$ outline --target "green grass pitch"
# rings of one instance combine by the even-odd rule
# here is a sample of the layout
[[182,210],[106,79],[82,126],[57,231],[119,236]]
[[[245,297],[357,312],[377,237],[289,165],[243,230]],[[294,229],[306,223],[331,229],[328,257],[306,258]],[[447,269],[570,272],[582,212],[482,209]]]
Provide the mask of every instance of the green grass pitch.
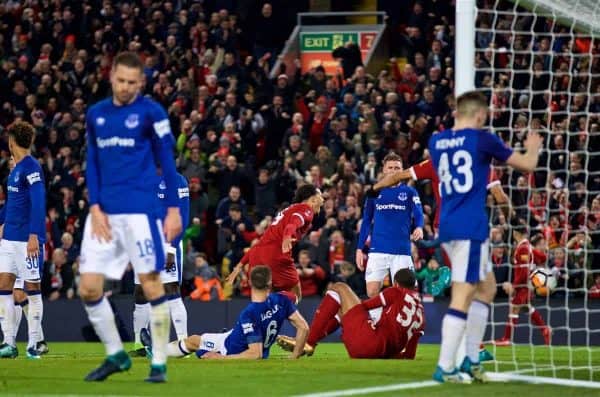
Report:
[[[130,372],[114,375],[103,383],[83,383],[83,377],[103,359],[103,347],[96,343],[50,343],[50,354],[39,360],[29,360],[23,357],[25,346],[19,345],[21,355],[17,359],[0,361],[0,396],[50,395],[175,396],[285,396],[431,380],[439,349],[439,345],[420,345],[415,361],[387,360],[350,360],[341,344],[321,344],[314,356],[292,361],[276,345],[271,349],[272,357],[267,361],[200,361],[193,356],[187,359],[173,359],[168,362],[168,384],[156,385],[146,384],[141,380],[148,374],[148,361],[137,357]],[[445,396],[527,396],[536,397],[562,396],[600,396],[600,390],[511,382],[480,385],[447,385],[381,393],[376,396],[389,396],[394,395],[428,397]],[[523,347],[499,349],[495,352],[501,362],[512,362],[514,356],[520,365],[519,369],[526,369],[533,351],[538,364],[548,363],[549,354],[553,354],[555,362],[567,367],[587,366],[590,362],[597,365],[600,361],[600,350],[575,349],[570,352],[567,348]],[[574,371],[574,377],[589,381],[589,370]],[[565,369],[559,375],[570,378],[571,370]],[[594,372],[594,381],[600,381],[600,372]],[[493,371],[494,365],[489,362],[486,368]],[[552,376],[552,372],[545,372],[542,376]],[[503,365],[506,370],[516,368]]]

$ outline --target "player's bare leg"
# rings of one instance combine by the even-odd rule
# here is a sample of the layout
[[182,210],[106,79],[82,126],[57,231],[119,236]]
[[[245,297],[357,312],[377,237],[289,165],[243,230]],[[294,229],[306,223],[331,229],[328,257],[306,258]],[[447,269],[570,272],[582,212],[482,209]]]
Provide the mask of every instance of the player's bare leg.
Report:
[[155,383],[166,382],[167,345],[169,341],[170,323],[170,314],[164,287],[160,278],[160,274],[156,272],[151,273],[139,274],[139,278],[146,298],[149,302],[151,306],[150,313],[150,326],[153,342],[151,371],[149,376],[146,381]]
[[131,360],[124,350],[116,325],[113,311],[108,301],[104,296],[103,292],[104,280],[104,275],[97,273],[83,273],[80,280],[79,293],[83,301],[89,319],[96,333],[104,345],[106,351],[107,357],[100,367],[89,373],[85,379],[87,381],[103,381],[109,376],[114,373],[128,370],[131,366]]
[[15,274],[3,272],[4,273],[0,273],[0,314],[0,326],[4,334],[4,341],[0,347],[0,358],[16,358],[18,355],[15,339],[15,313],[13,297],[13,291],[14,283],[16,278]]
[[469,374],[477,381],[482,382],[486,382],[489,380],[480,364],[480,348],[485,332],[490,310],[490,304],[494,299],[496,292],[496,281],[493,273],[489,272],[484,280],[477,284],[477,289],[472,302],[469,308],[465,331],[466,341],[466,356],[461,366],[460,370]]
[[[367,296],[370,298],[377,295],[381,291],[382,285],[382,281],[368,281],[366,284]],[[369,311],[369,315],[373,320],[375,322],[379,321],[383,310],[383,308],[379,308],[373,309]]]
[[[311,356],[314,352],[317,343],[331,333],[338,329],[341,321],[341,317],[355,306],[361,304],[360,300],[347,284],[343,283],[334,283],[326,293],[315,313],[310,329],[309,335],[304,350],[304,354]],[[295,339],[288,336],[281,335],[277,338],[277,342],[284,350],[293,351],[295,344]]]

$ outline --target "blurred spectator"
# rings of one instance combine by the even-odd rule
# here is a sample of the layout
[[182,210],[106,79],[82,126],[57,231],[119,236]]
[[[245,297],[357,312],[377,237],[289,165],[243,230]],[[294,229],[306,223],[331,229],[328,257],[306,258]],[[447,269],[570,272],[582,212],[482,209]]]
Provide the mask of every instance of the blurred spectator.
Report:
[[71,263],[67,262],[67,258],[65,250],[58,248],[53,251],[51,260],[44,264],[44,271],[42,277],[42,288],[44,296],[51,300],[55,300],[62,297],[70,299],[74,298],[75,294],[74,275]]
[[315,265],[311,259],[309,251],[303,250],[298,253],[298,260],[297,269],[301,284],[302,294],[305,297],[321,294],[320,293],[324,286],[323,283],[326,278],[326,272],[319,265]]
[[430,258],[426,267],[417,272],[417,280],[422,280],[422,293],[434,296],[442,296],[451,283],[450,270],[447,266],[440,266],[435,258]]
[[351,262],[344,261],[339,265],[340,269],[339,273],[333,279],[334,283],[336,281],[343,282],[349,285],[352,290],[361,298],[366,298],[366,285],[363,273],[357,273],[356,268]]
[[228,196],[221,199],[218,204],[216,210],[215,216],[217,224],[221,224],[224,219],[228,216],[230,208],[232,204],[236,204],[241,210],[244,215],[246,214],[246,202],[241,196],[241,191],[239,186],[234,185],[229,188]]
[[222,287],[216,271],[213,267],[208,264],[206,256],[202,253],[196,254],[194,261],[195,271],[194,284],[195,288],[190,295],[191,299],[203,301],[220,300],[224,300],[224,297]]

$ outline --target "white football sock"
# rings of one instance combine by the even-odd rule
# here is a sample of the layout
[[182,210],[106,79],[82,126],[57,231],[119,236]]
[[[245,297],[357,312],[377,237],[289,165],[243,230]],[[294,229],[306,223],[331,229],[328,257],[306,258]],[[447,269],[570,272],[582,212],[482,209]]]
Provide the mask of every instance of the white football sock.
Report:
[[15,336],[16,332],[14,330],[15,312],[14,314],[15,309],[14,300],[12,294],[12,290],[8,291],[0,291],[0,326],[4,334],[4,342],[12,346],[16,346],[15,340]]
[[41,325],[43,314],[43,305],[41,293],[38,290],[37,293],[28,292],[28,299],[29,303],[27,312],[28,330],[28,348],[34,347],[35,349],[37,342],[42,341],[40,333]]
[[167,345],[169,341],[170,327],[170,319],[169,308],[166,300],[166,296],[163,296],[150,302],[151,306],[150,315],[150,323],[152,339],[152,351],[153,355],[152,360],[152,365],[162,365],[166,364],[167,358]]
[[14,308],[14,314],[15,314],[14,318],[14,322],[13,337],[16,339],[22,318],[25,308],[27,305],[27,301],[23,301],[25,302],[17,303],[15,301]]
[[187,312],[185,306],[181,297],[179,295],[174,299],[169,299],[168,302],[171,318],[178,340],[182,340],[187,338]]
[[444,371],[449,372],[453,371],[455,368],[455,356],[460,343],[465,331],[467,315],[466,313],[452,309],[448,309],[448,311],[444,317],[442,323],[442,338],[439,357],[438,364]]
[[135,303],[135,308],[133,314],[133,323],[135,342],[137,344],[141,343],[140,338],[140,333],[142,328],[148,328],[150,321],[150,303],[140,304]]
[[183,340],[177,340],[179,341],[174,341],[168,344],[167,347],[167,353],[168,357],[182,357],[187,355],[191,353],[187,350],[187,349]]
[[87,302],[83,302],[90,321],[93,326],[95,331],[99,338],[105,346],[107,356],[108,355],[112,355],[124,349],[116,326],[114,314],[108,300],[103,297],[99,301]]
[[474,300],[471,305],[468,314],[466,325],[466,352],[472,363],[479,363],[479,349],[485,333],[489,312],[489,305],[477,300]]

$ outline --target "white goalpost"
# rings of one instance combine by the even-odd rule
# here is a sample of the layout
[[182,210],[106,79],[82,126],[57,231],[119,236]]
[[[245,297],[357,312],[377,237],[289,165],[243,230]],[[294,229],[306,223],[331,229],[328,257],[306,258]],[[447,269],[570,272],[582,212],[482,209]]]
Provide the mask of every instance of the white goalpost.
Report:
[[[481,90],[490,100],[489,129],[495,132],[510,146],[519,148],[527,131],[536,130],[546,138],[537,171],[531,175],[522,175],[501,167],[497,168],[504,190],[511,200],[511,215],[527,224],[531,236],[538,234],[545,236],[550,248],[545,266],[550,268],[560,282],[551,296],[534,298],[532,303],[552,330],[550,345],[544,345],[539,329],[529,320],[529,313],[522,312],[518,324],[513,328],[510,347],[487,346],[496,359],[486,365],[491,378],[498,381],[519,381],[596,388],[600,388],[600,300],[590,298],[589,290],[600,270],[599,229],[593,208],[600,203],[600,43],[600,0],[457,0],[456,14],[455,95],[474,89]],[[504,250],[504,261],[495,264],[498,276],[504,274],[511,280],[511,222],[503,217],[496,207],[489,219],[497,234],[498,241],[492,241],[498,255]],[[508,321],[510,297],[497,297],[492,310],[487,340],[493,340],[501,337]]]

